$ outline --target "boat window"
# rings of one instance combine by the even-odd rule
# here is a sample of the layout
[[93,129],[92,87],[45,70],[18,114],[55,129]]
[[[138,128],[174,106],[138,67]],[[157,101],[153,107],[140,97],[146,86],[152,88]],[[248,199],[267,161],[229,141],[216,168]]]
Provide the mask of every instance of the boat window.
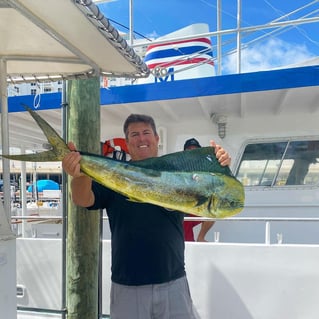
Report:
[[285,141],[275,142],[251,143],[246,146],[239,166],[235,175],[245,186],[272,186],[295,185],[314,185],[319,183],[319,141],[313,140],[309,141]]

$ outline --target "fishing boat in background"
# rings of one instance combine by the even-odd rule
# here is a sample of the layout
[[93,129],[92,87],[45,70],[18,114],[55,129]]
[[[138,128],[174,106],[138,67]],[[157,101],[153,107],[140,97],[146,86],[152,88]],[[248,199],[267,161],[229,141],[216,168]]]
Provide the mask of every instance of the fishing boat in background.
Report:
[[[319,215],[319,137],[317,127],[319,84],[319,71],[316,65],[296,68],[243,74],[117,87],[101,90],[101,121],[108,124],[102,128],[103,140],[116,136],[123,137],[121,125],[128,113],[147,113],[156,118],[160,137],[160,151],[164,153],[181,150],[185,140],[194,136],[205,146],[212,137],[232,154],[232,171],[245,185],[246,200],[243,212],[232,218],[217,221],[207,236],[209,243],[186,243],[186,267],[194,301],[202,318],[209,319],[212,313],[221,318],[256,318],[265,319],[283,317],[296,318],[315,318],[318,310],[314,298],[319,292],[316,283],[318,279],[319,241],[318,229]],[[18,238],[17,243],[17,268],[18,306],[45,310],[61,309],[60,293],[62,288],[61,239],[38,239]],[[103,314],[109,314],[110,245],[108,221],[104,220],[102,300]],[[34,254],[31,261],[27,252],[31,250]],[[43,255],[47,244],[51,249]],[[25,314],[19,318],[31,318]],[[203,291],[203,281],[207,286]]]
[[[227,149],[232,158],[231,168],[235,176],[244,184],[246,198],[244,210],[232,218],[217,220],[207,236],[208,243],[186,242],[186,268],[193,300],[202,319],[220,318],[271,319],[285,318],[294,319],[314,319],[318,317],[319,307],[317,302],[319,273],[319,142],[318,124],[319,108],[319,76],[318,59],[279,69],[239,74],[216,75],[211,45],[205,36],[196,37],[196,33],[207,33],[205,24],[195,24],[163,37],[146,49],[145,61],[151,69],[151,75],[145,80],[140,79],[131,85],[101,87],[101,145],[103,150],[104,141],[123,139],[122,124],[129,113],[145,113],[154,117],[158,126],[160,155],[181,150],[186,139],[194,137],[203,145],[209,145],[209,141],[213,139]],[[0,268],[5,269],[8,256],[17,261],[16,290],[19,319],[44,318],[66,318],[65,300],[64,253],[65,237],[51,235],[64,233],[64,223],[49,224],[43,221],[41,231],[32,234],[18,229],[16,244],[16,258],[11,251],[12,247],[0,248]],[[105,212],[103,212],[103,228],[100,288],[101,317],[109,319],[110,271],[110,234]],[[10,116],[12,135],[23,125],[30,127],[28,135],[23,142],[27,144],[28,138],[36,141],[38,146],[46,142],[33,120],[22,112],[12,112]],[[61,131],[61,95],[52,93],[51,97],[42,97],[41,111],[48,122]],[[4,219],[0,219],[0,233],[3,237],[12,235]],[[21,97],[13,97],[8,99],[12,110],[18,110]],[[177,41],[176,37],[190,36],[193,31],[194,38]],[[192,56],[184,59],[185,51]],[[62,218],[58,214],[49,218]],[[31,102],[33,97],[23,97]]]

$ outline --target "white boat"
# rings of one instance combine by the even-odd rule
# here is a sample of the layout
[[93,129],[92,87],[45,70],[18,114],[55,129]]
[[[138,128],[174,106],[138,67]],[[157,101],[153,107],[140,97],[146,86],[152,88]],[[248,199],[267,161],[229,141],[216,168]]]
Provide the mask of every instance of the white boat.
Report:
[[[156,119],[160,136],[160,154],[181,150],[186,139],[196,137],[202,145],[208,145],[211,138],[229,151],[232,157],[232,170],[245,185],[246,200],[243,212],[232,218],[217,221],[207,237],[209,243],[186,243],[186,268],[193,300],[202,319],[220,318],[271,319],[285,318],[294,319],[314,319],[318,317],[319,307],[316,299],[318,295],[319,265],[319,135],[318,130],[319,70],[317,65],[243,74],[208,77],[175,81],[166,80],[155,83],[101,89],[101,121],[104,125],[101,134],[102,140],[123,136],[122,123],[129,113],[148,113]],[[62,239],[42,238],[17,238],[16,243],[17,255],[12,254],[12,247],[0,245],[0,282],[11,283],[13,279],[5,276],[12,262],[17,263],[17,299],[19,319],[40,318],[64,318],[66,314],[65,307],[62,257],[63,253]],[[110,241],[108,237],[107,220],[104,224],[102,291],[102,314],[107,318],[109,311],[110,267]],[[1,235],[9,234],[7,225],[1,220]],[[3,299],[0,303],[1,309],[11,306]]]
[[[120,124],[130,112],[149,113],[157,119],[161,140],[161,149],[170,152],[182,149],[184,141],[190,137],[196,137],[203,146],[212,138],[225,147],[232,155],[232,169],[245,184],[246,199],[244,211],[235,217],[225,220],[218,220],[208,235],[209,243],[186,243],[186,266],[194,302],[202,318],[209,319],[213,315],[218,318],[316,318],[319,309],[315,298],[318,294],[319,238],[318,232],[319,212],[318,162],[319,154],[319,138],[317,125],[319,88],[319,71],[317,65],[298,68],[189,80],[125,87],[129,100],[120,103],[102,105],[102,123],[110,123],[103,132],[104,138],[122,136]],[[60,239],[47,239],[17,238],[17,269],[18,307],[58,310],[63,308],[61,301],[62,279],[61,257],[62,243]],[[109,313],[110,241],[106,238],[103,242],[103,314]],[[300,159],[308,159],[308,173],[289,182]],[[123,87],[107,89],[108,100],[119,95]],[[151,98],[151,93],[156,91],[156,85],[161,85],[161,100]],[[129,98],[136,99],[136,93],[150,97],[147,101],[131,102]],[[182,88],[189,93],[188,97],[172,98]],[[21,312],[18,318],[30,318],[27,313]],[[301,161],[299,171],[305,166]]]

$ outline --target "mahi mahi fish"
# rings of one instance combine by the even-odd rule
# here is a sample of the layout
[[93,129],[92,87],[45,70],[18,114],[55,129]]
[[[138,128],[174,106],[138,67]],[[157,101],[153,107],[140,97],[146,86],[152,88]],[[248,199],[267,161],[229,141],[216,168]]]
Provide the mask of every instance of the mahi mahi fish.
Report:
[[[125,162],[94,154],[81,153],[80,167],[83,172],[99,183],[125,196],[130,200],[137,202],[154,204],[165,208],[204,217],[217,218],[223,218],[238,214],[244,207],[244,187],[233,175],[228,166],[221,166],[216,158],[213,147],[203,147],[201,148],[173,153],[159,157],[136,161]],[[26,108],[46,136],[51,146],[50,150],[34,154],[10,155],[1,155],[7,159],[36,162],[61,161],[70,151],[65,142],[59,135],[43,118],[30,108]]]

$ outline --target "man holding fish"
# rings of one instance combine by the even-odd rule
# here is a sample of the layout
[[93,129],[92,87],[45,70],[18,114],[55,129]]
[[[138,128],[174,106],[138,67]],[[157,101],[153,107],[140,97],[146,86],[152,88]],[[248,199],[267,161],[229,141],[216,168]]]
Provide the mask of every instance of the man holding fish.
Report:
[[[199,317],[193,305],[188,286],[184,263],[184,258],[183,213],[152,204],[130,200],[126,197],[94,181],[80,170],[81,153],[77,152],[74,144],[71,142],[67,145],[72,152],[65,155],[62,162],[64,171],[71,176],[72,197],[75,204],[90,209],[106,209],[109,220],[112,237],[112,272],[111,301],[110,310],[112,319],[182,319],[198,319]],[[133,162],[157,157],[159,138],[153,118],[146,115],[136,114],[131,114],[124,123],[124,130],[127,146]],[[223,148],[212,141],[211,146],[215,148],[215,155],[221,165],[227,167],[230,163],[230,156]]]

